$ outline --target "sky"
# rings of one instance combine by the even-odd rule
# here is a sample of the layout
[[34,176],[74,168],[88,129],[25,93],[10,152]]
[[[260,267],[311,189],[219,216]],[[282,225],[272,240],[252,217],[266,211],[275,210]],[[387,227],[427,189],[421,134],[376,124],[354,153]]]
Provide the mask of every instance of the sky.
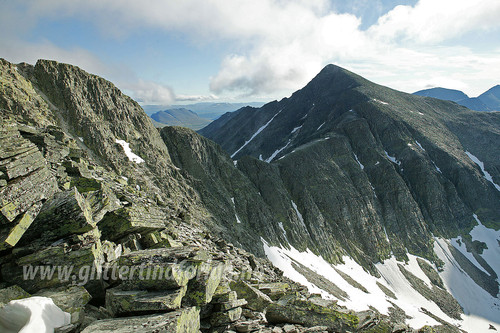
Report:
[[105,77],[142,104],[181,104],[199,102],[242,102],[279,100],[304,86],[328,63],[336,64],[377,83],[409,93],[436,86],[462,90],[472,98],[500,83],[500,0],[209,0],[0,0],[0,57],[15,63],[26,62],[33,64],[39,59],[51,59],[76,65],[91,73]]

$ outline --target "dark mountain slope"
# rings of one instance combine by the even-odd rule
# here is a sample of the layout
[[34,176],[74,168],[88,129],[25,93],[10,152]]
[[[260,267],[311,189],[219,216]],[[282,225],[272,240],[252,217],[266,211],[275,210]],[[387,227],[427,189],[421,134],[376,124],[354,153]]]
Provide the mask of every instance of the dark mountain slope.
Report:
[[[404,256],[406,247],[411,253],[432,254],[432,235],[454,236],[470,230],[475,223],[471,213],[476,212],[489,226],[500,227],[500,194],[465,152],[481,155],[495,182],[499,184],[498,161],[484,149],[497,141],[498,124],[488,125],[472,112],[453,103],[401,93],[372,83],[354,74],[330,64],[324,69],[305,87],[282,101],[269,103],[259,109],[242,109],[206,127],[200,133],[215,140],[236,159],[246,155],[272,162],[278,166],[282,180],[301,212],[308,228],[321,226],[327,235],[334,235],[351,254],[360,253],[384,257],[392,250],[395,254]],[[477,133],[490,132],[483,140],[491,141],[488,146],[470,145]],[[322,246],[319,252],[330,258],[335,252]],[[308,247],[315,249],[315,238],[306,236]],[[457,129],[468,118],[469,129]],[[389,250],[384,231],[391,241]],[[497,116],[493,115],[492,121],[497,121]]]

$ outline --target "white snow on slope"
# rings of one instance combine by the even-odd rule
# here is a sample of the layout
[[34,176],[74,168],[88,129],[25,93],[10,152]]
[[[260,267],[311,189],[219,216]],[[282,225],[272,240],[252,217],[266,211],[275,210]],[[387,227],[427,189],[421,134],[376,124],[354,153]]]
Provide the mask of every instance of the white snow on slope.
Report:
[[[389,300],[400,307],[413,318],[407,321],[412,327],[419,328],[425,325],[437,325],[439,323],[419,310],[422,306],[450,323],[456,323],[439,309],[436,304],[426,299],[416,291],[404,277],[396,264],[402,264],[408,270],[423,278],[424,274],[420,269],[415,257],[411,257],[409,264],[398,262],[394,257],[376,265],[383,278],[376,278],[368,273],[350,257],[343,257],[345,263],[334,267],[343,272],[365,287],[370,293],[366,293],[350,284],[339,275],[332,266],[321,257],[316,255],[309,250],[301,253],[294,248],[272,247],[263,241],[266,255],[272,263],[283,271],[285,276],[306,286],[311,293],[320,293],[324,298],[331,299],[337,298],[311,283],[293,268],[292,262],[296,261],[328,279],[349,295],[349,299],[339,300],[339,304],[357,311],[367,310],[371,305],[383,314],[388,314],[388,309],[392,306]],[[376,283],[378,282],[394,292],[399,299],[395,300],[386,296]],[[425,282],[429,283],[428,278]]]
[[[470,333],[483,332],[493,332],[488,329],[490,324],[500,331],[500,300],[493,297],[475,283],[460,267],[452,255],[448,248],[448,242],[443,239],[435,238],[434,251],[437,255],[444,263],[444,270],[439,274],[445,283],[447,289],[457,300],[463,308],[465,315],[462,315],[461,328]],[[489,262],[490,266],[493,263]]]
[[234,197],[231,197],[231,201],[232,201],[235,212],[236,223],[237,222],[239,225],[241,222],[241,221],[238,216],[236,212],[235,201]]
[[416,144],[424,151],[426,151],[420,143],[416,140],[415,139]]
[[484,163],[477,158],[477,157],[470,153],[471,152],[466,151],[467,156],[475,163],[478,165],[483,173],[485,179],[492,183],[499,192],[500,190],[500,186],[493,181],[492,177],[484,168]]
[[385,153],[388,159],[392,162],[396,164],[401,165],[401,162],[399,161],[394,157],[389,155],[387,151],[384,150]]
[[376,99],[373,99],[373,101],[377,102],[384,105],[388,105],[389,103]]
[[470,232],[473,241],[476,240],[486,243],[488,248],[482,251],[481,257],[486,260],[490,267],[494,270],[498,277],[500,277],[500,230],[496,231],[494,229],[490,229],[484,226],[478,218],[476,214],[473,214],[473,216],[479,224]]
[[303,125],[296,127],[291,131],[291,134],[295,133],[297,131],[302,128]]
[[51,298],[43,297],[31,297],[12,301],[0,309],[0,332],[5,333],[53,333],[54,329],[62,326],[69,325],[71,321],[71,317],[69,313],[64,312],[58,307],[54,303]]
[[451,239],[451,244],[458,250],[472,263],[479,269],[489,275],[489,274],[477,261],[475,257],[471,253],[467,251],[465,244],[462,238],[463,237],[459,237]]
[[442,174],[441,170],[440,169],[432,159],[431,161],[432,163],[434,167],[435,167],[438,172]]
[[277,149],[269,158],[265,160],[265,162],[270,163],[278,154],[289,146],[291,142],[291,140],[289,140],[287,144],[281,148]]
[[251,137],[248,141],[244,141],[246,142],[237,150],[231,155],[231,159],[249,143],[266,128],[274,119],[277,115],[281,113],[282,110],[280,110],[265,124],[258,129]]
[[[415,290],[399,269],[398,264],[403,265],[406,269],[430,286],[430,281],[418,265],[417,256],[409,255],[409,263],[399,262],[393,257],[375,265],[382,277],[378,279],[369,274],[353,260],[347,257],[342,258],[346,264],[336,265],[335,268],[347,274],[367,289],[369,293],[365,293],[349,284],[337,273],[329,263],[309,250],[301,253],[294,248],[274,247],[270,246],[263,240],[266,256],[291,279],[304,285],[313,293],[320,293],[324,298],[331,299],[337,298],[311,283],[292,267],[292,262],[296,261],[328,279],[349,295],[349,299],[343,301],[339,300],[339,304],[357,311],[366,310],[371,305],[383,314],[387,314],[391,301],[412,317],[406,323],[415,328],[419,328],[425,325],[439,325],[436,321],[422,312],[420,308],[425,308],[440,318],[471,333],[480,332],[492,332],[488,329],[490,324],[500,330],[500,300],[491,296],[474,282],[460,267],[454,259],[448,249],[448,244],[446,240],[436,238],[434,248],[437,255],[444,263],[444,270],[439,274],[445,283],[447,290],[454,296],[464,309],[465,315],[462,315],[462,320],[456,320],[449,317],[433,302],[426,299]],[[473,237],[479,237],[488,241],[489,248],[500,236],[499,232],[493,232],[481,225],[472,230]],[[388,297],[381,291],[376,282],[386,286],[396,294],[397,300]],[[495,257],[484,254],[490,265],[498,261],[499,254]],[[497,243],[495,250],[499,251]]]
[[364,165],[360,162],[357,155],[355,154],[354,153],[355,159],[359,165],[362,170],[364,169]]
[[304,222],[303,216],[302,215],[299,211],[297,206],[293,200],[291,200],[291,203],[299,219],[299,220],[304,228],[307,230],[306,226]]
[[317,131],[320,130],[325,123],[324,121],[317,129]]
[[115,142],[121,145],[124,150],[125,153],[129,160],[138,164],[144,162],[144,160],[140,157],[132,152],[130,148],[130,144],[127,142],[123,140],[116,139],[116,141]]

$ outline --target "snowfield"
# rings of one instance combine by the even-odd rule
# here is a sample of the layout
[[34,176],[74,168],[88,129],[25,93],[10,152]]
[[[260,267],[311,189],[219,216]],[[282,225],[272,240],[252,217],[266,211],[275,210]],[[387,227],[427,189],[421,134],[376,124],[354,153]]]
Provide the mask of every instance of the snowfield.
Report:
[[124,150],[125,153],[129,160],[138,164],[144,162],[144,160],[140,157],[131,151],[130,144],[127,142],[123,140],[116,139],[116,143],[120,144]]
[[[493,297],[479,286],[461,269],[448,248],[448,244],[455,246],[463,253],[466,249],[459,246],[456,239],[451,241],[435,238],[435,254],[444,262],[443,270],[439,274],[447,289],[465,310],[461,321],[449,317],[432,301],[427,299],[419,293],[405,277],[397,265],[402,265],[405,269],[424,282],[430,288],[432,284],[430,280],[420,267],[416,256],[408,254],[409,259],[407,263],[397,261],[394,256],[382,263],[377,263],[376,267],[382,277],[377,278],[365,271],[363,267],[347,256],[343,257],[344,264],[332,265],[311,251],[300,252],[290,245],[290,248],[271,246],[262,239],[265,252],[267,257],[274,265],[282,270],[285,276],[307,287],[311,293],[320,293],[325,299],[338,299],[338,304],[357,311],[367,310],[371,306],[375,308],[381,313],[387,315],[393,303],[405,311],[411,318],[407,320],[407,324],[416,329],[426,325],[440,325],[440,323],[423,312],[423,307],[439,318],[468,332],[488,332],[490,324],[500,330],[500,299]],[[313,284],[293,267],[292,263],[299,263],[326,278],[349,295],[347,299],[342,300]],[[471,233],[474,239],[480,239],[487,242],[489,249],[496,239],[500,239],[500,231],[496,233],[480,224]],[[489,252],[485,251],[482,257],[490,263],[495,270],[499,268],[500,248],[498,243]],[[368,293],[354,286],[344,279],[338,271],[342,272],[363,286]],[[382,285],[395,294],[397,299],[392,298],[384,293],[378,285]],[[434,264],[424,259],[423,260],[435,268]],[[281,224],[279,228],[287,235]],[[467,258],[473,258],[469,252]],[[473,264],[478,265],[477,261]]]

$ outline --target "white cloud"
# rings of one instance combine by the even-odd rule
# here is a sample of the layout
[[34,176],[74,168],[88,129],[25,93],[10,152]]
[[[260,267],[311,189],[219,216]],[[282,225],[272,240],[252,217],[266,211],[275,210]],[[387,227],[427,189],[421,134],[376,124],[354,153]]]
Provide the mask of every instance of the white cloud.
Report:
[[170,105],[176,100],[175,95],[173,91],[170,87],[153,82],[139,79],[137,82],[124,84],[124,88],[126,91],[130,91],[130,95],[137,101],[143,104],[149,104]]
[[408,6],[398,6],[385,15],[379,18],[378,23],[370,28],[370,32],[378,39],[385,40],[383,39],[392,40],[399,38],[414,41],[420,43],[435,43],[460,36],[471,31],[494,29],[500,27],[500,1],[494,0],[483,0],[479,1],[463,0],[420,0],[414,7]]
[[[453,40],[470,32],[495,31],[500,28],[500,0],[419,0],[415,6],[397,6],[379,19],[376,25],[367,30],[360,29],[361,19],[353,15],[336,13],[328,0],[292,0],[288,1],[270,0],[185,0],[181,1],[129,0],[27,0],[23,2],[27,7],[26,20],[36,20],[41,17],[78,17],[94,23],[108,36],[126,36],[140,27],[178,33],[192,42],[208,48],[214,42],[230,45],[233,51],[222,60],[219,71],[210,79],[210,89],[217,94],[238,93],[255,96],[289,93],[303,86],[327,63],[336,63],[380,83],[411,92],[422,88],[417,85],[438,83],[459,84],[476,92],[493,84],[498,77],[498,52],[478,53],[467,47],[451,47],[439,43]],[[142,82],[136,84],[135,97],[145,100],[169,100],[177,98],[171,89],[162,85]],[[448,77],[449,81],[437,80],[441,77]]]

